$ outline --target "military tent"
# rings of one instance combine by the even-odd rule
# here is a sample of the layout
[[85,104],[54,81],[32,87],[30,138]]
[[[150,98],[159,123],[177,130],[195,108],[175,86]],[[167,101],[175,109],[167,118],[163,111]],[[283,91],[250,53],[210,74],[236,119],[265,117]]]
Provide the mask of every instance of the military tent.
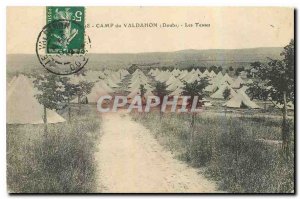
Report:
[[95,84],[93,88],[92,87],[91,91],[86,97],[88,101],[88,103],[97,103],[98,100],[100,96],[102,96],[109,95],[109,94],[105,89],[100,86],[100,84]]
[[[7,111],[6,109],[7,115],[7,124],[40,124],[44,123],[43,117],[44,115],[44,107],[38,101],[35,97],[36,92],[33,87],[31,82],[27,77],[23,75],[19,75],[18,77],[8,91],[7,100]],[[65,122],[65,119],[58,114],[52,110],[46,109],[47,119],[47,123],[56,123]]]
[[238,91],[230,100],[223,104],[223,106],[229,107],[232,108],[238,108],[247,107],[253,109],[261,108],[254,102],[252,101],[251,100],[247,95],[246,93],[242,91]]
[[228,84],[226,84],[221,86],[220,86],[218,90],[210,96],[211,98],[218,99],[224,99],[223,94],[226,89],[229,89],[230,91],[230,98],[234,96],[236,93]]
[[238,77],[231,85],[230,84],[231,88],[237,89],[242,87],[241,86],[245,83],[244,82],[240,76],[238,76]]

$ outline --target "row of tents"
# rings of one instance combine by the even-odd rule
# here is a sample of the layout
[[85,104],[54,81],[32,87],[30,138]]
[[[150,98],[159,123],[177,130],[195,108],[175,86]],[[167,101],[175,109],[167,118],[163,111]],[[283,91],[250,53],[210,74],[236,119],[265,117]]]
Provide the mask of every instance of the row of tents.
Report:
[[[138,69],[130,75],[127,70],[123,69],[116,71],[109,70],[99,71],[88,71],[83,75],[69,75],[71,83],[78,84],[82,81],[93,82],[93,86],[90,93],[80,99],[75,99],[70,102],[75,103],[80,103],[84,100],[89,103],[96,103],[100,96],[107,95],[114,95],[116,91],[120,92],[127,93],[128,102],[137,95],[141,95],[141,84],[145,90],[144,97],[153,96],[154,89],[153,84],[157,81],[166,83],[169,96],[180,96],[183,90],[184,82],[192,82],[206,76],[211,84],[204,89],[211,93],[210,97],[212,100],[223,99],[223,94],[226,89],[230,90],[229,100],[222,105],[234,108],[246,107],[255,109],[260,107],[253,101],[249,97],[246,93],[247,88],[246,84],[252,83],[251,79],[246,81],[239,77],[235,79],[230,77],[227,73],[223,75],[220,71],[217,75],[214,71],[208,72],[207,70],[202,73],[199,69],[190,71],[175,69],[172,71],[163,71],[156,69],[151,69],[146,76],[142,70]],[[43,107],[38,101],[35,96],[39,91],[33,86],[32,79],[24,75],[19,75],[13,77],[7,85],[7,124],[36,124],[43,123],[43,117],[44,111]],[[47,109],[47,123],[54,123],[65,122],[64,118],[54,111]],[[202,99],[206,102],[207,106],[211,106],[210,99]],[[293,103],[288,104],[290,109],[293,109]],[[126,76],[129,80],[124,88]]]
[[[39,102],[35,96],[39,91],[34,87],[33,82],[34,78],[30,78],[21,74],[13,77],[7,84],[7,96],[6,100],[7,106],[7,124],[40,124],[44,123],[44,107]],[[69,76],[70,80],[73,84],[78,84],[82,81],[93,82],[94,85],[90,93],[86,96],[83,96],[90,102],[97,102],[99,96],[112,94],[119,85],[124,77],[129,74],[128,71],[123,69],[124,70],[114,71],[109,70],[101,71],[89,71],[84,75],[73,75]],[[46,109],[47,123],[58,123],[67,121],[63,117],[53,110]],[[75,99],[70,102],[78,103],[78,99]]]
[[217,74],[212,70],[210,73],[207,69],[203,73],[198,69],[194,69],[190,71],[184,70],[175,69],[172,71],[161,71],[157,69],[155,70],[150,70],[148,74],[154,77],[156,81],[165,82],[168,87],[166,88],[172,93],[169,95],[180,95],[185,82],[191,83],[196,80],[206,77],[209,81],[210,85],[209,85],[204,89],[208,92],[211,93],[210,98],[215,99],[224,99],[223,93],[227,88],[230,91],[229,100],[222,105],[225,106],[235,108],[243,107],[244,106],[250,108],[260,108],[256,103],[252,101],[246,93],[247,88],[246,84],[252,83],[252,80],[245,81],[240,77],[235,78],[230,77],[227,73],[223,75],[221,71]]
[[[72,82],[72,83],[77,84],[82,81],[93,82],[94,84],[89,94],[85,96],[82,96],[79,103],[83,101],[87,102],[88,103],[96,103],[100,96],[109,95],[111,95],[115,93],[118,88],[119,90],[122,80],[129,74],[127,70],[123,69],[117,70],[119,71],[115,71],[107,70],[107,69],[102,72],[103,71],[88,71],[83,75],[74,75],[70,77]],[[75,99],[70,102],[74,103],[78,103],[78,99]]]
[[[169,71],[160,71],[157,69],[149,72],[149,75],[153,76],[156,81],[165,82],[168,86],[167,88],[170,92],[169,96],[181,96],[184,81],[191,82],[205,76],[209,78],[211,85],[207,86],[209,87],[213,85],[217,89],[209,96],[213,99],[223,99],[223,93],[225,89],[230,89],[230,100],[223,105],[226,106],[236,108],[243,106],[246,106],[250,108],[259,108],[259,106],[250,99],[245,92],[247,88],[246,86],[239,88],[245,82],[239,77],[235,80],[227,74],[223,75],[220,71],[217,75],[212,70],[210,73],[206,70],[203,74],[198,70],[193,70],[189,72],[186,70],[179,71],[181,70],[176,69],[171,72]],[[85,81],[94,82],[94,85],[90,93],[82,98],[79,103],[83,101],[90,103],[96,103],[100,96],[107,95],[113,95],[116,89],[118,89],[124,78],[129,74],[127,70],[124,69],[117,71],[106,70],[102,71],[89,71],[84,75],[76,75],[70,76],[71,80],[74,84],[78,84],[81,81]],[[129,94],[127,95],[128,101],[137,95],[141,95],[141,91],[140,86],[143,85],[146,91],[144,94],[145,97],[154,95],[153,93],[154,87],[150,84],[154,82],[139,69],[137,69],[131,76],[127,90],[126,90]],[[78,99],[75,98],[71,103],[78,103]],[[211,105],[211,102],[206,104]]]

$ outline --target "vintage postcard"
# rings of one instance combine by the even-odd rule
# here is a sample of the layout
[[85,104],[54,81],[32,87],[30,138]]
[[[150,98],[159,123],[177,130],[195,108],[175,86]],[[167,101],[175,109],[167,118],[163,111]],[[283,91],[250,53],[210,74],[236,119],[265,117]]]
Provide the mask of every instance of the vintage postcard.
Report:
[[7,188],[9,193],[206,193],[212,194],[249,193],[295,193],[295,102],[294,9],[285,7],[101,7],[49,6],[45,7],[7,7],[7,73],[6,98]]

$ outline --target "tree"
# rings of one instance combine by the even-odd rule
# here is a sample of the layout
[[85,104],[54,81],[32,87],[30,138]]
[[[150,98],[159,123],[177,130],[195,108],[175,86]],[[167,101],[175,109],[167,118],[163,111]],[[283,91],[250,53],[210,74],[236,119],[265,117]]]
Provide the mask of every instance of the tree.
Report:
[[216,72],[222,72],[223,70],[222,66],[220,66],[218,67]]
[[62,77],[62,82],[64,86],[65,90],[64,88],[64,97],[65,95],[67,99],[68,113],[68,121],[71,121],[71,108],[70,103],[71,99],[73,99],[76,95],[79,89],[78,85],[74,84],[70,81],[70,78],[66,77]]
[[[184,82],[184,85],[183,90],[181,94],[184,96],[191,96],[191,97],[188,103],[189,103],[189,107],[193,101],[196,95],[197,96],[198,96],[201,101],[205,95],[206,97],[207,93],[205,90],[205,88],[209,85],[209,81],[207,77],[203,77],[205,78],[200,78],[200,80],[195,80],[194,82],[190,83]],[[191,126],[194,127],[195,113],[193,113],[192,116]]]
[[[231,94],[231,90],[228,88],[226,88],[223,92],[222,94],[225,100],[228,100],[229,99]],[[225,118],[226,116],[227,109],[226,111],[227,108],[227,105],[225,105]]]
[[234,70],[232,66],[230,66],[229,69],[229,71],[233,71]]
[[283,151],[286,157],[288,157],[289,151],[290,138],[290,134],[288,125],[287,120],[287,102],[294,102],[294,58],[295,60],[294,53],[294,40],[292,39],[288,45],[284,47],[284,51],[280,54],[283,56],[283,60],[275,60],[268,58],[271,60],[266,64],[256,63],[253,68],[257,71],[255,75],[260,81],[266,82],[266,86],[269,86],[269,94],[271,99],[277,104],[283,104],[282,111],[282,142],[283,140],[282,147]]
[[240,72],[244,71],[245,70],[244,67],[238,67],[235,72],[235,75],[238,76],[239,76]]
[[229,99],[231,94],[231,90],[228,88],[227,88],[222,92],[224,93],[222,93],[225,100],[228,100]]
[[207,68],[203,66],[199,67],[200,72],[203,73]]
[[256,99],[264,101],[264,108],[266,111],[267,107],[267,100],[268,100],[270,95],[269,92],[268,85],[267,87],[266,82],[255,80],[254,79],[253,83],[249,84],[247,84],[248,88],[246,92],[251,98],[251,100]]
[[[189,96],[191,97],[189,101],[188,102],[188,106],[190,107],[194,100],[195,96],[199,96],[198,101],[199,99],[201,100],[208,94],[205,90],[205,88],[209,85],[209,81],[207,77],[203,77],[205,78],[200,78],[200,80],[195,80],[194,82],[190,83],[184,82],[184,85],[183,90],[181,94],[184,96]],[[196,112],[194,112],[192,114],[191,125],[190,144],[189,153],[190,159],[192,156],[192,147],[194,139],[194,126],[196,114]]]
[[252,76],[252,74],[250,73],[252,73],[250,69],[245,69],[246,74],[247,78],[251,78]]
[[88,95],[91,91],[91,90],[94,85],[94,83],[92,82],[85,81],[81,81],[77,84],[79,85],[76,85],[76,89],[75,90],[77,94],[79,107],[79,111],[78,111],[80,114],[81,106],[81,100],[82,96]]
[[128,68],[128,72],[131,74],[133,73],[138,69],[139,69],[138,65],[137,64],[133,64]]
[[142,102],[143,105],[144,103],[144,96],[147,90],[142,83],[141,85],[140,83],[140,87],[139,88]]
[[44,111],[43,115],[44,127],[45,136],[47,133],[47,109],[56,110],[60,109],[65,106],[66,100],[67,98],[65,94],[65,89],[66,89],[63,82],[64,81],[60,76],[50,73],[45,74],[47,75],[38,75],[34,81],[34,85],[39,91],[40,92],[34,96],[38,99],[38,100],[43,106]]
[[147,89],[145,88],[143,84],[140,84],[140,85],[139,89],[141,94],[141,98],[143,98],[145,93],[146,93]]
[[213,65],[214,66],[210,66],[209,68],[209,72],[214,71],[216,73],[218,71],[218,67]]
[[162,104],[164,96],[166,96],[170,93],[167,89],[167,87],[166,83],[162,82],[164,83],[160,82],[156,82],[155,87],[153,91],[154,94],[160,98],[160,115],[162,118],[162,113],[161,108],[162,110]]

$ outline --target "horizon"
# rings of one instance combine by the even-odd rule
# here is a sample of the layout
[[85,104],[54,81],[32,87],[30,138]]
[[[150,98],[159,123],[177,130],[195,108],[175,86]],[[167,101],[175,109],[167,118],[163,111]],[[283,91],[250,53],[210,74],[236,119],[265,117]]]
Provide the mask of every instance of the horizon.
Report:
[[[87,53],[90,54],[145,54],[150,53],[148,54],[155,53],[174,53],[184,51],[201,51],[218,50],[243,50],[260,49],[264,49],[269,48],[267,49],[274,48],[283,48],[286,46],[275,46],[271,47],[258,47],[240,48],[218,48],[200,49],[186,49],[171,51],[158,51],[140,52],[126,52],[108,53],[103,52],[97,53],[98,52]],[[36,55],[36,53],[10,53],[6,52],[6,55]]]

